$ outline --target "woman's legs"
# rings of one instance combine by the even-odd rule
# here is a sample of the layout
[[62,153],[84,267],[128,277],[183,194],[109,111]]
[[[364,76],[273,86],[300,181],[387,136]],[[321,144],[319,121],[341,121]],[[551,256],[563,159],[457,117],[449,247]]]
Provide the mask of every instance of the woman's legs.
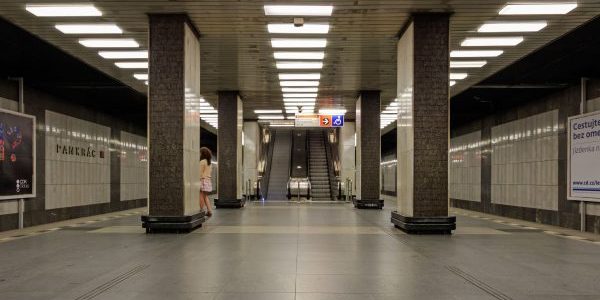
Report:
[[204,198],[203,198],[205,203],[203,204],[206,206],[207,210],[211,215],[212,213],[212,209],[210,201],[210,199],[209,199],[207,194],[205,193],[203,193]]
[[204,211],[205,203],[205,199],[204,201],[205,195],[205,193],[201,191],[200,192],[200,196],[199,200],[200,210],[203,211]]

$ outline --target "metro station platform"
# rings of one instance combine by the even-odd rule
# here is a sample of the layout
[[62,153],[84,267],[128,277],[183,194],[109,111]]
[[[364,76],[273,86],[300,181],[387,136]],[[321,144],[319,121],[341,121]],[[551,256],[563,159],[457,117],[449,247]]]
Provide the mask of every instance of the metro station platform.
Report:
[[580,235],[575,231],[453,209],[451,213],[457,215],[457,229],[452,236],[407,235],[392,227],[389,221],[391,204],[382,210],[357,210],[346,204],[320,204],[262,203],[252,202],[240,210],[219,210],[203,227],[188,234],[145,234],[140,224],[140,209],[30,228],[24,231],[3,232],[0,239],[0,299],[285,299],[462,299],[599,299],[600,242],[597,235]]

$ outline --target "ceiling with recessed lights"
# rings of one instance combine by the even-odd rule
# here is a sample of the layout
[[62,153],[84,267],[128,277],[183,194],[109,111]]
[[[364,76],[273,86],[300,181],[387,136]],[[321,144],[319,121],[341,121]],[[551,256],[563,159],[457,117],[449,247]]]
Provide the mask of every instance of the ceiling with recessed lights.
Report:
[[[300,106],[310,110],[342,108],[349,112],[348,117],[352,118],[358,90],[382,90],[382,110],[391,111],[396,94],[396,52],[397,34],[410,17],[411,12],[453,12],[451,19],[451,74],[454,85],[450,87],[451,95],[457,94],[598,15],[600,11],[600,3],[596,0],[580,0],[575,7],[557,6],[543,12],[539,7],[508,7],[509,1],[440,0],[436,1],[292,1],[296,5],[319,5],[325,10],[291,8],[282,12],[271,11],[266,5],[291,4],[283,1],[166,1],[102,0],[86,2],[94,8],[76,7],[73,11],[61,10],[62,16],[49,16],[57,11],[35,5],[52,3],[52,1],[0,1],[0,16],[36,35],[79,59],[141,92],[146,92],[148,13],[186,12],[201,33],[201,93],[210,105],[217,105],[217,90],[239,90],[244,100],[244,117],[251,118],[288,115]],[[80,1],[61,0],[55,3],[82,4]],[[292,26],[296,22],[304,21],[304,27]],[[26,10],[27,3],[32,9]]]

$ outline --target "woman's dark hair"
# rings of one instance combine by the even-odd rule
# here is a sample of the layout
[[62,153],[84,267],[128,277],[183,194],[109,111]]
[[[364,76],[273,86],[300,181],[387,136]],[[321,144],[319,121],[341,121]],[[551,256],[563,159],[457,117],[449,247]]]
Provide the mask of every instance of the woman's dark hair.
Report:
[[201,147],[200,150],[200,160],[206,159],[207,161],[207,165],[211,165],[212,154],[210,150],[211,149],[209,149],[205,147]]

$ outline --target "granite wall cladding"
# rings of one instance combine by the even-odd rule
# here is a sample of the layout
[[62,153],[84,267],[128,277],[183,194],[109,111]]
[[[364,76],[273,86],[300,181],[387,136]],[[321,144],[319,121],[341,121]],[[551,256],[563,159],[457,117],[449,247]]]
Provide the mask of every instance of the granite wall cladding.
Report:
[[514,121],[506,123],[492,128],[492,203],[523,207],[537,208],[558,211],[558,138],[559,132],[558,109]]
[[241,136],[243,128],[242,109],[242,101],[237,91],[219,91],[219,96],[218,111],[220,122],[219,121],[218,147],[218,199],[225,201],[237,200],[242,198],[242,178],[243,174]]
[[120,200],[123,201],[139,199],[147,199],[148,195],[148,149],[146,137],[130,133],[122,130],[120,133]]
[[109,127],[50,111],[46,111],[45,118],[45,167],[45,205],[46,209],[80,206],[110,202],[110,165],[109,146],[111,131]]
[[[106,114],[78,104],[70,100],[57,97],[35,88],[29,87],[25,80],[25,113],[36,116],[37,124],[36,146],[37,156],[36,170],[37,178],[37,197],[25,200],[24,224],[26,227],[64,220],[145,206],[147,199],[139,199],[127,201],[120,201],[120,172],[119,147],[120,131],[124,130],[142,136],[146,134],[145,123],[134,123],[127,118]],[[84,204],[80,205],[76,204],[83,200],[72,199],[68,205],[78,205],[64,207],[51,208],[61,202],[50,200],[51,202],[47,208],[46,189],[46,156],[47,152],[46,133],[46,114],[47,110],[66,116],[105,127],[110,129],[110,146],[105,154],[109,162],[110,171],[108,200],[101,203]],[[0,213],[0,231],[14,229],[18,227],[18,222],[16,201],[1,201],[0,208],[5,214]],[[15,82],[0,79],[0,97],[6,98],[15,103],[12,99],[18,99],[18,88]],[[78,128],[76,132],[84,132]],[[10,105],[16,109],[16,104]]]
[[455,137],[451,139],[451,144],[449,152],[449,158],[448,162],[449,166],[449,198],[480,202],[481,200],[481,152],[482,146],[481,135],[481,131],[476,131],[471,133]]
[[360,119],[356,130],[361,133],[357,136],[360,140],[360,181],[356,184],[360,184],[360,193],[357,198],[363,200],[376,200],[380,199],[380,163],[381,159],[380,118],[380,91],[362,91],[360,97],[360,114],[356,116]]

